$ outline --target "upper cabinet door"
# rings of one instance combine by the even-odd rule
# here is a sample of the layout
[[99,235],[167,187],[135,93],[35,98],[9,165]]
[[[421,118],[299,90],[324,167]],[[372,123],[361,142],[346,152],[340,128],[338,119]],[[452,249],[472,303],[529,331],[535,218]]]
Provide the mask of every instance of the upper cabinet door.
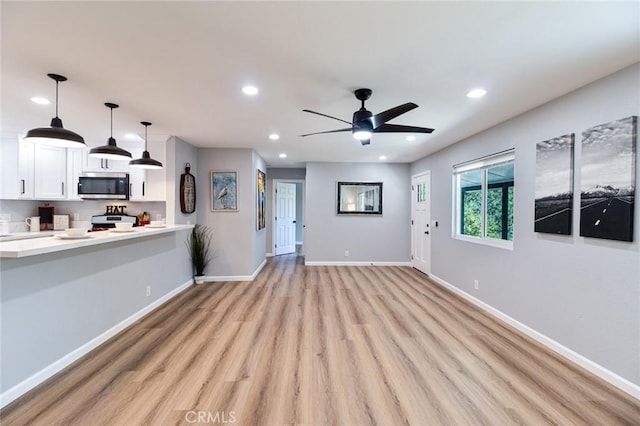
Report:
[[18,156],[17,185],[18,187],[17,198],[22,199],[34,199],[34,156],[35,144],[20,139],[19,143]]
[[67,178],[68,188],[66,191],[66,198],[70,200],[82,200],[78,195],[78,188],[79,176],[83,169],[84,150],[80,149],[67,149]]
[[37,165],[34,169],[34,194],[36,199],[45,200],[51,200],[66,199],[68,190],[67,183],[67,150],[63,148],[35,145],[34,148],[34,164]]
[[14,134],[3,135],[0,144],[0,159],[2,166],[0,170],[1,181],[0,186],[0,198],[5,199],[33,199],[34,144],[23,141],[20,137]]
[[152,169],[146,171],[146,195],[145,199],[148,201],[166,201],[167,182],[166,181],[166,141],[148,141],[148,148],[152,158],[161,162],[164,167],[158,170]]
[[119,161],[121,160],[109,160],[96,158],[89,155],[89,150],[91,149],[86,149],[84,156],[83,170],[89,172],[129,172],[129,160]]

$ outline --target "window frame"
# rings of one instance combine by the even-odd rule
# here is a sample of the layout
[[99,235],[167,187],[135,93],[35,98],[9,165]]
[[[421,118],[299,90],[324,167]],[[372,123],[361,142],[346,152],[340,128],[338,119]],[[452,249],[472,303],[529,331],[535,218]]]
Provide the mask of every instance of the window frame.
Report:
[[[502,188],[512,186],[515,194],[515,149],[511,149],[477,159],[454,165],[452,169],[452,238],[459,240],[506,249],[513,250],[513,246],[515,238],[515,229],[511,240],[494,238],[487,236],[487,214],[486,210],[488,189]],[[481,171],[481,181],[479,186],[470,187],[466,192],[481,190],[481,209],[480,214],[481,218],[481,231],[480,236],[465,235],[461,233],[464,215],[463,212],[464,205],[462,204],[463,192],[459,186],[460,176],[464,173],[473,171]],[[494,167],[507,164],[512,164],[514,169],[514,176],[513,185],[495,184],[487,185],[487,171]],[[513,205],[515,217],[515,198]],[[503,215],[505,214],[503,203]]]

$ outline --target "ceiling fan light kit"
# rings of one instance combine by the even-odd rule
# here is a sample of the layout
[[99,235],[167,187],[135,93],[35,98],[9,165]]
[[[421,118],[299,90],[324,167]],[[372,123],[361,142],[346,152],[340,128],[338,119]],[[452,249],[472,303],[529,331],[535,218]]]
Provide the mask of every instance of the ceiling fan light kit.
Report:
[[110,109],[111,123],[111,134],[106,145],[93,148],[90,150],[89,155],[96,158],[111,160],[128,160],[132,157],[131,153],[117,146],[116,141],[113,137],[113,109],[118,108],[119,105],[112,103],[105,103],[104,105]]
[[52,79],[56,81],[56,115],[51,121],[50,127],[35,128],[28,131],[24,139],[33,143],[51,146],[70,148],[82,148],[86,146],[83,137],[72,131],[63,128],[62,120],[58,116],[58,84],[67,80],[64,76],[51,73],[47,75]]
[[146,169],[162,169],[163,167],[162,163],[159,161],[151,158],[147,146],[147,129],[152,123],[144,121],[140,123],[145,127],[145,149],[142,155],[142,158],[133,160],[128,163],[130,167]]
[[365,101],[371,97],[372,93],[371,89],[362,88],[354,91],[355,97],[361,101],[361,108],[353,113],[353,117],[351,122],[321,113],[305,109],[302,111],[333,119],[351,125],[351,127],[322,132],[318,132],[301,135],[303,137],[314,135],[351,131],[354,138],[361,141],[361,145],[369,145],[373,133],[432,133],[435,129],[421,127],[389,124],[387,122],[397,117],[418,107],[415,103],[406,103],[374,115],[365,108]]

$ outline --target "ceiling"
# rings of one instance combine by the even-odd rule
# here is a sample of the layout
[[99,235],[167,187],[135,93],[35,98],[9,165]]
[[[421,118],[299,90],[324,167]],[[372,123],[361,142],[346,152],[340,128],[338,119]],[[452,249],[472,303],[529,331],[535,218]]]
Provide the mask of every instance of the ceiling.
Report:
[[[91,2],[1,2],[2,130],[5,134],[47,125],[54,114],[54,105],[40,106],[29,101],[36,94],[55,100],[55,84],[46,73],[64,74],[70,80],[60,85],[60,115],[65,127],[82,135],[90,146],[103,145],[109,136],[109,112],[103,102],[121,104],[114,112],[114,135],[120,145],[129,145],[123,134],[145,132],[139,121],[150,120],[149,140],[176,136],[196,146],[253,148],[273,167],[293,167],[312,161],[371,162],[385,154],[388,162],[410,162],[524,112],[640,60],[640,3],[634,2],[224,2]],[[374,114],[409,101],[420,106],[389,123],[436,128],[434,133],[418,135],[415,141],[406,141],[403,134],[375,134],[370,145],[362,147],[348,132],[300,138],[300,134],[343,128],[344,123],[302,112],[306,108],[348,120],[359,105],[352,92],[361,86],[373,89],[373,95],[366,105]],[[483,86],[489,93],[482,99],[467,99],[466,91]],[[250,82],[260,89],[256,97],[245,97],[240,88]],[[272,142],[267,136],[278,132],[280,139]]]

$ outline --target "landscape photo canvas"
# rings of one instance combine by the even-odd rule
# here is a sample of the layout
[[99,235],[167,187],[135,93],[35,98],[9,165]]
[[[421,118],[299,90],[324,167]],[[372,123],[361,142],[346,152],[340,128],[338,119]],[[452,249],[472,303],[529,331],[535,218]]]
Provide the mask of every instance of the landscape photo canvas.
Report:
[[536,146],[535,212],[534,232],[548,233],[566,235],[571,235],[572,231],[573,193],[573,180],[574,134],[569,134],[539,142]]
[[633,229],[635,186],[637,117],[633,116],[593,127],[583,132],[582,149],[580,236],[624,241],[633,241]]

